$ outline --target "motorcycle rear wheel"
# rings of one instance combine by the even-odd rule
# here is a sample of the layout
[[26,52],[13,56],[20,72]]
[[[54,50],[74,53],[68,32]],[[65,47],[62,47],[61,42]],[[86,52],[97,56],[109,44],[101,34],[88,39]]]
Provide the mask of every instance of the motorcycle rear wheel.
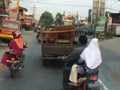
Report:
[[14,78],[15,77],[14,72],[14,70],[10,70],[10,74],[11,78]]
[[16,77],[15,76],[14,64],[11,64],[10,67],[10,77],[12,78]]

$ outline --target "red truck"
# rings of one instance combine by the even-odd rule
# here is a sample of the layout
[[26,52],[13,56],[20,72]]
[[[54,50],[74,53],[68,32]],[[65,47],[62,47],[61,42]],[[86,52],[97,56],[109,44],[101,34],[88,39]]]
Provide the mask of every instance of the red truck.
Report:
[[22,24],[24,29],[27,31],[28,31],[32,30],[33,26],[33,19],[31,18],[25,18]]

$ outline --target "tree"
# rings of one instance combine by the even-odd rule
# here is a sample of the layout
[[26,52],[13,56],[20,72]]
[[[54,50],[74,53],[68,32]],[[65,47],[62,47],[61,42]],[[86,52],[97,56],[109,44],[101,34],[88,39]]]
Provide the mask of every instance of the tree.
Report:
[[42,14],[40,17],[39,22],[40,25],[45,25],[46,26],[47,25],[48,26],[53,24],[54,20],[53,16],[50,12],[46,11],[43,13]]
[[55,24],[58,25],[62,25],[63,24],[62,20],[62,16],[64,16],[60,13],[57,13],[55,19]]

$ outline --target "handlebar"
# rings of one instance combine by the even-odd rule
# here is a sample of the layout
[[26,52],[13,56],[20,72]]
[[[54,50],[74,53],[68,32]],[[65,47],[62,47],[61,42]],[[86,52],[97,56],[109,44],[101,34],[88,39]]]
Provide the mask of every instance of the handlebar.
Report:
[[27,43],[24,43],[24,47],[23,45],[24,48],[28,48]]

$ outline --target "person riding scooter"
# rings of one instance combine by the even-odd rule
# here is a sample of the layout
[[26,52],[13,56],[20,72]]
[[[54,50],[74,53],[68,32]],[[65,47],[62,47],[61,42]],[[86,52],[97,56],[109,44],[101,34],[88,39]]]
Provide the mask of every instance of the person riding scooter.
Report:
[[15,54],[19,56],[23,56],[21,57],[25,56],[23,54],[24,43],[22,38],[21,37],[21,32],[17,30],[18,31],[16,31],[12,33],[13,37],[13,38],[8,45],[9,49],[9,51],[5,52],[3,56],[2,55],[2,59],[0,65],[0,69],[1,71],[5,69],[4,68],[5,66],[9,67],[9,63],[7,63],[7,61],[10,57],[11,54]]
[[66,57],[63,57],[64,63],[65,63],[64,66],[65,67],[63,73],[63,83],[64,87],[67,87],[68,86],[69,78],[70,73],[72,65],[73,65],[78,62],[78,61],[80,57],[80,55],[87,46],[88,42],[88,40],[86,36],[85,35],[81,35],[79,38],[79,42],[78,43],[79,47],[77,48],[70,54]]
[[[88,74],[92,73],[96,73],[98,69],[98,68],[102,62],[102,59],[100,50],[98,42],[98,39],[97,38],[93,38],[86,48],[84,50],[80,55],[80,58],[77,64],[75,64],[73,65],[70,73],[69,80],[73,83],[68,83],[72,85],[76,85],[80,82],[78,82],[78,78],[76,77],[78,77],[78,73],[87,75]],[[78,63],[81,63],[81,61],[85,63],[84,67],[83,67],[79,64]],[[83,78],[84,80],[83,81],[87,78]]]

